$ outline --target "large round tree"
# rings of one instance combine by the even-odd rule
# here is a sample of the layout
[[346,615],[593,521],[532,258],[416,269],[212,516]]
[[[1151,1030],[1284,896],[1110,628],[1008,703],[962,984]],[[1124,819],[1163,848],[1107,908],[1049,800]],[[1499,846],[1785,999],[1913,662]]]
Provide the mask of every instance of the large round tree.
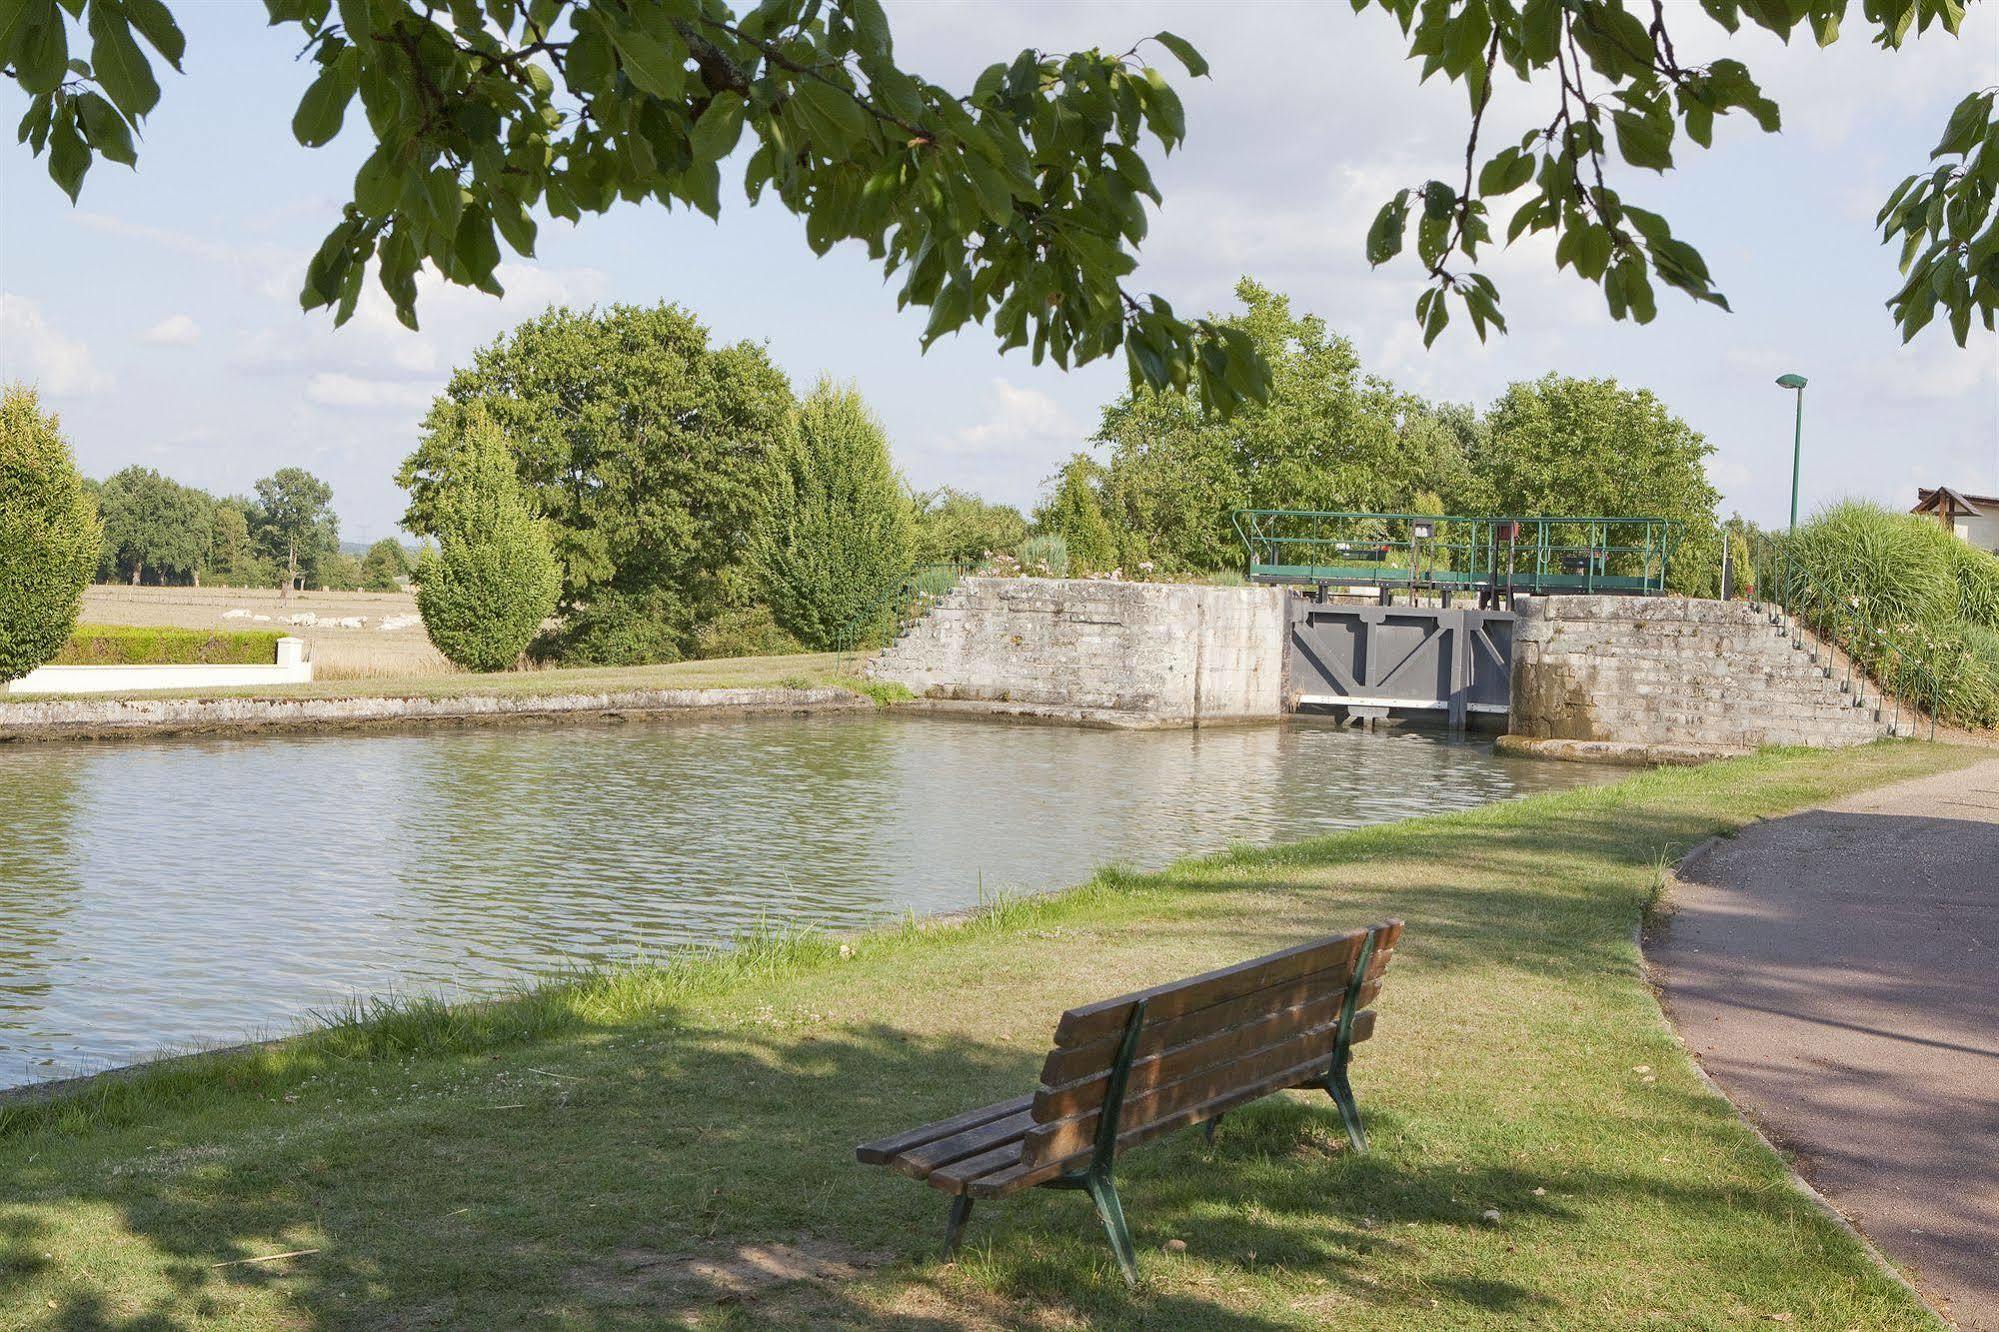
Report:
[[885,431],[856,388],[822,379],[800,409],[796,434],[777,449],[770,504],[758,529],[756,546],[769,605],[777,623],[811,648],[838,647],[842,631],[878,604],[885,593],[909,568],[913,540],[911,507],[891,461]]
[[0,682],[21,677],[58,653],[76,623],[82,591],[99,562],[102,537],[95,506],[76,467],[55,415],[43,413],[34,389],[11,384],[0,392]]
[[427,419],[423,438],[398,475],[412,499],[403,523],[421,537],[437,533],[436,496],[455,442],[456,408],[480,404],[504,437],[529,502],[549,523],[561,572],[560,607],[566,614],[597,605],[671,600],[686,609],[684,634],[691,634],[727,604],[729,573],[746,562],[750,534],[767,498],[772,452],[792,433],[795,402],[786,377],[756,343],[713,346],[709,332],[685,309],[664,305],[549,310],[477,352],[471,365],[457,371]]
[[416,573],[418,607],[432,643],[456,664],[473,671],[499,671],[516,663],[556,603],[558,572],[547,535],[524,499],[506,441],[483,408],[475,404],[434,415],[433,423],[440,440],[450,439],[451,447],[440,454],[431,501],[432,528],[438,544],[421,555]]

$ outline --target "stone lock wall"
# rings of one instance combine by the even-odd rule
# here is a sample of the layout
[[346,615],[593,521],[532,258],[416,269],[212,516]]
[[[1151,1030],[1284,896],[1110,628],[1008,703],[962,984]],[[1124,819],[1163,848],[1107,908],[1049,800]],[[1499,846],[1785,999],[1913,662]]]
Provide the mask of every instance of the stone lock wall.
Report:
[[966,578],[948,597],[879,656],[869,668],[873,677],[902,684],[920,697],[992,704],[1119,724],[1168,725],[1278,718],[1284,711],[1285,646],[1288,638],[1284,590],[1276,587],[1229,588],[1084,580]]
[[1807,636],[1802,649],[1750,604],[1677,598],[1558,596],[1523,599],[1517,607],[1509,729],[1515,737],[1730,752],[1774,744],[1826,747],[1863,743],[1888,734],[1893,714],[1883,709],[1870,681],[1865,690],[1867,706],[1857,708],[1840,688],[1845,660]]

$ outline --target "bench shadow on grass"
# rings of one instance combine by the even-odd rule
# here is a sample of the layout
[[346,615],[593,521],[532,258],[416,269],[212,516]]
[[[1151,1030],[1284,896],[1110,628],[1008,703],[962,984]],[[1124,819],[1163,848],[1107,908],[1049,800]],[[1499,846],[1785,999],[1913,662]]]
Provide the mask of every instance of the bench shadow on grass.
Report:
[[[263,1286],[286,1317],[315,1327],[632,1327],[678,1318],[727,1325],[840,1325],[902,1332],[1019,1325],[1024,1312],[1074,1310],[1094,1326],[1269,1328],[1277,1322],[1203,1297],[1171,1278],[1177,1264],[1283,1272],[1329,1313],[1447,1300],[1481,1316],[1514,1317],[1544,1308],[1545,1295],[1505,1276],[1413,1274],[1399,1251],[1429,1226],[1478,1227],[1486,1205],[1518,1220],[1570,1216],[1562,1199],[1532,1192],[1546,1176],[1468,1159],[1468,1143],[1426,1143],[1420,1156],[1343,1153],[1337,1116],[1320,1097],[1269,1100],[1230,1117],[1212,1156],[1187,1132],[1122,1160],[1119,1178],[1150,1282],[1127,1294],[1090,1208],[1078,1197],[1039,1191],[979,1207],[962,1272],[936,1267],[946,1195],[851,1157],[852,1144],[1032,1087],[1043,1049],[959,1036],[912,1036],[891,1012],[875,1025],[783,1034],[757,1027],[681,1027],[670,1012],[658,1024],[450,1058],[426,1068],[410,1104],[364,1115],[314,1113],[320,1091],[254,1109],[255,1128],[212,1157],[198,1140],[98,1171],[26,1162],[11,1183],[40,1209],[102,1212],[164,1279],[133,1295],[116,1289],[105,1265],[57,1287],[56,1308],[31,1310],[31,1325],[62,1329],[198,1329]],[[1464,887],[1494,856],[1536,856],[1545,845],[1630,865],[1658,846],[1703,835],[1705,820],[1661,817],[1608,834],[1559,821],[1533,838],[1455,828],[1394,892],[1309,890],[1281,871],[1222,871],[1215,888],[1298,894],[1301,914],[1335,929],[1392,912],[1411,921],[1405,951],[1442,973],[1501,948],[1527,967],[1592,967],[1629,941],[1629,922],[1582,906],[1577,891]],[[713,1277],[714,1263],[748,1244],[796,1246],[819,1274],[747,1293]],[[0,1207],[0,1313],[9,1287],[63,1260],[31,1212]],[[1569,1170],[1565,1194],[1660,1199],[1662,1181]],[[1370,1084],[1361,1069],[1361,1101],[1383,1144],[1399,1139],[1393,1085]],[[490,1074],[543,1067],[559,1058],[562,1080],[514,1082],[513,1110],[496,1105]],[[1684,1190],[1693,1210],[1789,1205],[1716,1188]],[[1215,930],[1245,956],[1269,946],[1270,924],[1231,921]],[[215,1267],[276,1248],[318,1248],[299,1260]],[[1338,855],[1336,881],[1366,871],[1366,856]],[[1188,1243],[1184,1257],[1159,1252],[1169,1237]],[[944,981],[924,1003],[953,1002]]]

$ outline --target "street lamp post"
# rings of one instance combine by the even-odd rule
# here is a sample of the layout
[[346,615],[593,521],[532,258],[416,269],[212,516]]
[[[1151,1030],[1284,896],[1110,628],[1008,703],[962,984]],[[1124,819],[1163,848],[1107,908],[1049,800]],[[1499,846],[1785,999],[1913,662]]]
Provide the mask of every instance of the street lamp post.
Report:
[[1794,454],[1790,512],[1790,530],[1794,533],[1797,521],[1801,464],[1802,415],[1802,395],[1808,381],[1803,375],[1788,373],[1779,377],[1775,382],[1779,386],[1796,391],[1796,410],[1794,432]]

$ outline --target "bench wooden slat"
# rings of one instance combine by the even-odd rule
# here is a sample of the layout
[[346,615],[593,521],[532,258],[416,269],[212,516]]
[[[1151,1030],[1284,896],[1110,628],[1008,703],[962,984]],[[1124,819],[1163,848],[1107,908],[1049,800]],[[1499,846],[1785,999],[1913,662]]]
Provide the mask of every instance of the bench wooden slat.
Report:
[[[1216,1065],[1224,1065],[1304,1031],[1334,1027],[1345,998],[1343,991],[1316,996],[1307,1002],[1272,1011],[1195,1040],[1184,1042],[1134,1061],[1129,1072],[1126,1093],[1128,1100]],[[1044,1087],[1034,1096],[1033,1117],[1041,1123],[1054,1122],[1101,1106],[1109,1080],[1108,1071],[1099,1071],[1088,1077],[1056,1088]],[[1372,1001],[1381,988],[1378,982],[1362,988],[1357,1009]]]
[[936,1169],[962,1159],[979,1155],[1007,1143],[1017,1143],[1035,1123],[1031,1110],[1022,1110],[1015,1113],[906,1150],[895,1156],[889,1163],[898,1172],[920,1179],[926,1178]]
[[885,1164],[899,1154],[915,1146],[999,1119],[1030,1107],[1034,1093],[1029,1093],[858,1146],[855,1150],[856,1159],[863,1164]]
[[1240,997],[1310,973],[1351,965],[1366,935],[1364,929],[1309,943],[1260,958],[1066,1011],[1058,1022],[1054,1044],[1061,1047],[1077,1046],[1121,1033],[1134,1003],[1145,1000],[1149,1020],[1165,1020]]
[[[1207,1120],[1268,1095],[1302,1084],[1324,1072],[1324,1061],[1316,1059],[1286,1069],[1208,1101],[1192,1105],[1140,1127],[1120,1133],[1116,1147],[1120,1153],[1151,1140]],[[1083,1162],[1091,1155],[1089,1147],[1062,1158],[1035,1163],[1026,1161],[970,1179],[962,1191],[976,1198],[995,1198],[1044,1183]],[[1372,1013],[1357,1015],[1355,1034],[1357,1039],[1363,1019],[1372,1028]]]
[[931,1173],[927,1180],[932,1186],[953,1194],[965,1194],[982,1179],[1011,1170],[1020,1163],[1021,1142],[1017,1139],[979,1155],[954,1162]]
[[[1336,1025],[1330,1024],[1297,1033],[1226,1063],[1206,1068],[1187,1077],[1125,1098],[1119,1124],[1134,1131],[1195,1105],[1228,1096],[1242,1087],[1258,1085],[1283,1069],[1316,1064],[1321,1074],[1327,1069],[1336,1041]],[[1099,1116],[1094,1109],[1060,1120],[1037,1124],[1025,1136],[1022,1160],[1031,1163],[1068,1157],[1089,1149],[1094,1140]]]
[[[1351,973],[1350,965],[1311,973],[1176,1017],[1153,1021],[1150,1010],[1135,1053],[1141,1060],[1175,1046],[1187,1044],[1270,1013],[1299,1006],[1317,998],[1343,992]],[[1052,1048],[1044,1063],[1040,1080],[1044,1088],[1054,1088],[1105,1073],[1118,1054],[1120,1034],[1084,1045]],[[1370,979],[1362,1007],[1379,991],[1379,978],[1388,965],[1388,954],[1379,952],[1369,968]]]

